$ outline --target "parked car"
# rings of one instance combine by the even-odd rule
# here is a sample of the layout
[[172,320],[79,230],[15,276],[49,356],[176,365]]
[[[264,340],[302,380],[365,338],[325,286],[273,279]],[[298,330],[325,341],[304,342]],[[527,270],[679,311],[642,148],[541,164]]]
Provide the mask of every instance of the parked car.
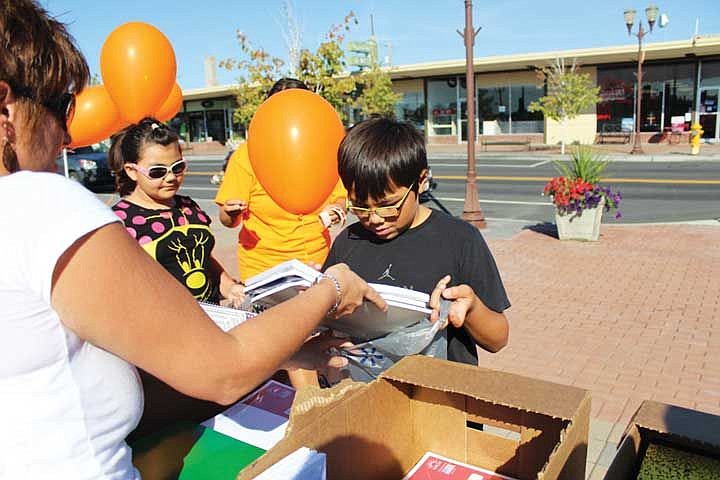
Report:
[[[433,191],[437,188],[437,181],[434,180],[431,168],[428,168],[428,188],[424,191],[420,193],[420,202],[423,203],[429,201]],[[224,160],[223,164],[222,171],[218,173],[213,175],[210,180],[210,184],[218,185],[222,182],[229,160],[234,151],[235,150],[230,150],[227,154]]]
[[[96,193],[107,192],[112,192],[115,188],[115,177],[109,166],[107,148],[102,144],[96,144],[96,145],[67,150],[68,173],[69,178],[82,184],[87,188]],[[57,158],[58,173],[63,174],[65,173],[62,155]]]

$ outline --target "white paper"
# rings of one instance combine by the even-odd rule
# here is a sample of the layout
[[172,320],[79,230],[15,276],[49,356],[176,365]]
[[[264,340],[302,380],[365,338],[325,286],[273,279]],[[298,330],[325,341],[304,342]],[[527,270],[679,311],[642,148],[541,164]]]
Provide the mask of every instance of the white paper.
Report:
[[316,279],[320,272],[296,259],[294,259],[282,263],[275,266],[250,278],[245,282],[246,286],[246,291],[250,291],[268,283],[270,283],[282,278],[292,276],[301,278],[311,283]]
[[202,425],[236,439],[263,449],[268,450],[283,438],[287,425],[291,407],[295,392],[293,388],[273,380],[269,381],[220,414],[202,423]]
[[256,480],[326,480],[326,454],[317,452],[306,447],[302,447],[281,460],[256,477]]
[[200,302],[200,306],[205,312],[222,330],[226,332],[256,315],[255,313],[231,308],[203,302]]
[[283,438],[288,422],[286,418],[255,407],[241,404],[237,404],[214,418],[202,423],[202,425],[228,436],[263,449],[267,451]]

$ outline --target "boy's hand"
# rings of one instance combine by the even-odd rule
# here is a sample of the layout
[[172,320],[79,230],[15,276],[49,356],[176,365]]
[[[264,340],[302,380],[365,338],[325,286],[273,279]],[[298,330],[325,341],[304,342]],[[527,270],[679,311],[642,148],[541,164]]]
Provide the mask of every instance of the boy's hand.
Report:
[[244,200],[235,199],[231,200],[227,200],[221,207],[224,212],[231,217],[234,217],[245,211],[247,208],[247,202]]
[[451,275],[446,275],[437,284],[430,297],[430,306],[433,310],[431,317],[431,322],[436,322],[439,317],[439,306],[441,297],[452,301],[448,315],[448,322],[457,328],[461,328],[464,324],[468,313],[474,308],[477,297],[473,289],[469,286],[464,284],[448,288],[447,286],[451,279]]
[[237,309],[241,308],[242,304],[246,297],[243,285],[238,283],[232,286],[227,293],[225,298],[220,301],[220,305],[229,307]]

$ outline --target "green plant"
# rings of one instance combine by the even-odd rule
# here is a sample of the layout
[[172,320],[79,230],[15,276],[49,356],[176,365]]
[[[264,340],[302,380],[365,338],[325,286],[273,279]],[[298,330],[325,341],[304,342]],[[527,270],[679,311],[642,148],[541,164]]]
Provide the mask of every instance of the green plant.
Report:
[[[574,118],[587,108],[601,101],[599,94],[600,87],[595,86],[589,74],[579,73],[579,65],[574,62],[570,66],[566,66],[565,60],[559,57],[553,65],[537,68],[539,78],[547,87],[548,94],[537,101],[531,103],[529,107],[530,112],[540,111],[548,118],[559,122],[563,131],[566,127],[566,121]],[[561,141],[561,153],[565,154],[565,142],[564,135]]]
[[615,218],[619,219],[622,215],[618,208],[622,198],[621,193],[599,185],[602,175],[610,161],[601,153],[594,151],[589,146],[579,146],[572,152],[569,165],[560,161],[554,161],[553,163],[560,176],[552,178],[545,186],[543,194],[551,197],[556,208],[561,215],[569,214],[579,216],[586,209],[594,208],[602,204],[606,211],[617,210]]
[[590,184],[596,184],[600,181],[609,161],[603,153],[592,150],[590,147],[580,145],[575,148],[570,157],[570,164],[568,165],[561,161],[554,161],[553,163],[557,171],[563,176],[569,179],[581,179]]

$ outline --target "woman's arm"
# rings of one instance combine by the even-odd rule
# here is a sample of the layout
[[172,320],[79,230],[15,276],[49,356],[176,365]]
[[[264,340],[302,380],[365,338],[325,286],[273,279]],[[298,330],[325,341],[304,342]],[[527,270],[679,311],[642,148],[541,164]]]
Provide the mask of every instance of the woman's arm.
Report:
[[[296,351],[337,300],[336,288],[333,281],[324,280],[304,293],[224,333],[206,316],[189,292],[136,244],[119,224],[109,224],[86,235],[73,244],[59,259],[53,275],[52,303],[63,323],[80,337],[127,360],[161,379],[183,393],[224,404],[231,403],[268,377]],[[349,269],[335,269],[341,287],[341,310],[348,310],[361,303],[363,296],[383,307],[385,302]],[[88,295],[87,284],[107,286],[105,292]],[[112,246],[112,254],[108,255],[108,245]]]

